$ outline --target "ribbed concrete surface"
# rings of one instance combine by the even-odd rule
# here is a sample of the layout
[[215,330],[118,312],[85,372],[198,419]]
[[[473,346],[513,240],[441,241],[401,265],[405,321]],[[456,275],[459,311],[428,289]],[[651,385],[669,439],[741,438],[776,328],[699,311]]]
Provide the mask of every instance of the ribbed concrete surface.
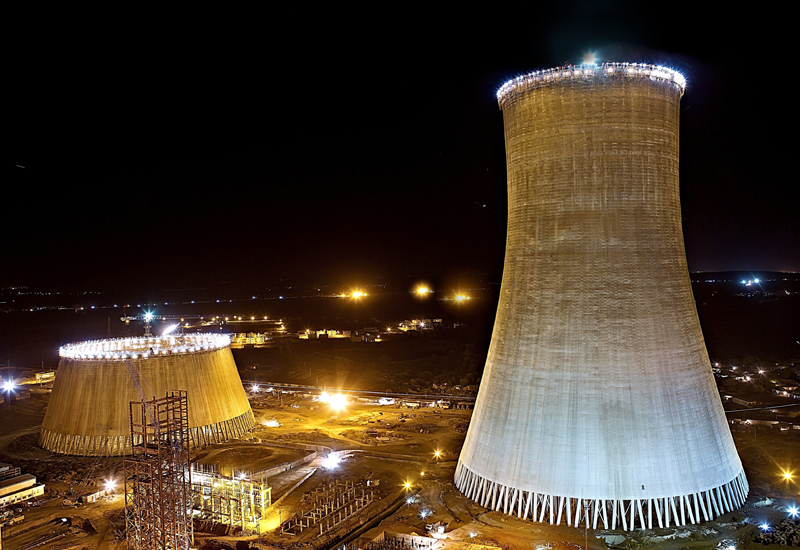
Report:
[[493,336],[471,425],[460,457],[457,484],[478,501],[480,482],[498,493],[570,499],[575,514],[575,499],[629,503],[661,498],[662,513],[668,497],[704,494],[741,478],[737,507],[746,492],[746,482],[714,381],[694,303],[683,245],[678,174],[680,87],[650,78],[607,77],[588,79],[571,78],[510,93],[500,99],[504,116],[507,157],[509,220],[504,274]]
[[[79,360],[62,358],[59,364],[53,390],[42,427],[39,444],[46,449],[65,454],[110,456],[130,453],[129,401],[141,401],[124,362],[117,360]],[[136,366],[152,392],[148,399],[164,395],[167,390],[186,389],[188,400],[190,437],[193,447],[222,441],[242,435],[254,426],[254,418],[230,350],[228,347],[216,350],[131,360]]]

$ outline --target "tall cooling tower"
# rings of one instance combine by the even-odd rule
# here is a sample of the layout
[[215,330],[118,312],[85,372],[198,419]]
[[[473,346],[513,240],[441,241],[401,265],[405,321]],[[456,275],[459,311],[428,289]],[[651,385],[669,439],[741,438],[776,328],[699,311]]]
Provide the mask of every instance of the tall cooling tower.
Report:
[[53,390],[42,426],[39,442],[43,448],[63,454],[99,456],[125,455],[131,453],[129,402],[163,396],[167,390],[187,390],[190,446],[197,447],[238,437],[247,432],[254,426],[254,417],[229,347],[229,337],[225,335],[192,334],[183,336],[147,337],[83,342],[62,347]]
[[508,180],[508,230],[504,274],[492,340],[475,409],[455,475],[456,487],[483,506],[533,520],[625,530],[708,520],[743,505],[749,489],[717,391],[693,299],[684,250],[679,199],[679,104],[685,81],[680,74],[658,66],[615,64],[560,68],[524,75],[505,84],[497,94],[504,117]]

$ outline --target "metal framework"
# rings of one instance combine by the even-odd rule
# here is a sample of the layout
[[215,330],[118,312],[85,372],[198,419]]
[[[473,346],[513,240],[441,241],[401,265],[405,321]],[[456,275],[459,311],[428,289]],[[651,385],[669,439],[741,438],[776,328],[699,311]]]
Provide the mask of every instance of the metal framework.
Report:
[[321,536],[337,528],[344,522],[358,514],[365,508],[374,502],[375,497],[372,489],[364,486],[362,482],[356,483],[337,480],[331,483],[317,487],[310,496],[312,501],[310,506],[281,524],[281,534],[299,535],[309,529],[318,529]]
[[130,402],[131,437],[133,444],[133,456],[124,461],[126,522],[128,548],[139,550],[181,550],[190,548],[192,521],[189,511],[191,476],[189,467],[188,432],[188,404],[186,391],[168,391],[165,397],[143,402]]
[[206,519],[214,522],[242,528],[242,530],[257,531],[265,512],[271,504],[271,489],[262,479],[256,480],[242,475],[235,477],[225,476],[213,470],[204,468],[196,463],[192,466],[191,485],[192,509],[199,519]]

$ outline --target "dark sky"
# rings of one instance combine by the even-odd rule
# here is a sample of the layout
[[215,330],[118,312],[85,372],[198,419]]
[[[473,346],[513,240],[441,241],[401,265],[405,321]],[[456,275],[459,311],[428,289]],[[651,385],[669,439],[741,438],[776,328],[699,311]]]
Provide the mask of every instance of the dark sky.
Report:
[[781,14],[715,9],[637,2],[565,2],[520,9],[511,4],[490,4],[448,11],[398,4],[374,6],[375,11],[346,11],[338,5],[321,12],[306,4],[295,10],[147,12],[24,13],[16,19],[14,48],[5,67],[10,155],[0,217],[0,284],[172,285],[209,284],[221,279],[255,285],[282,277],[316,281],[365,279],[396,274],[444,279],[481,272],[499,281],[502,270],[506,216],[505,167],[502,120],[494,94],[503,81],[525,72],[577,61],[591,49],[604,60],[653,62],[679,69],[689,80],[681,115],[681,189],[687,252],[690,270],[800,270],[795,151],[792,68],[781,59],[792,55]]

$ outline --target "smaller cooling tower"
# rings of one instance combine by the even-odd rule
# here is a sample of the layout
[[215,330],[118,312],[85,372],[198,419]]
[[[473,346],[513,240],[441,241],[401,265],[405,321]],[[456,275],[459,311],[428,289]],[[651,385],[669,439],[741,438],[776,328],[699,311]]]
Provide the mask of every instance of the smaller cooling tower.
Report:
[[254,417],[229,347],[230,340],[227,335],[192,334],[182,336],[146,337],[90,341],[67,345],[60,349],[60,361],[51,397],[42,426],[39,442],[42,447],[53,452],[75,455],[102,456],[126,455],[131,453],[129,402],[161,396],[168,390],[187,390],[190,439],[191,447],[198,447],[239,437],[254,427]]

